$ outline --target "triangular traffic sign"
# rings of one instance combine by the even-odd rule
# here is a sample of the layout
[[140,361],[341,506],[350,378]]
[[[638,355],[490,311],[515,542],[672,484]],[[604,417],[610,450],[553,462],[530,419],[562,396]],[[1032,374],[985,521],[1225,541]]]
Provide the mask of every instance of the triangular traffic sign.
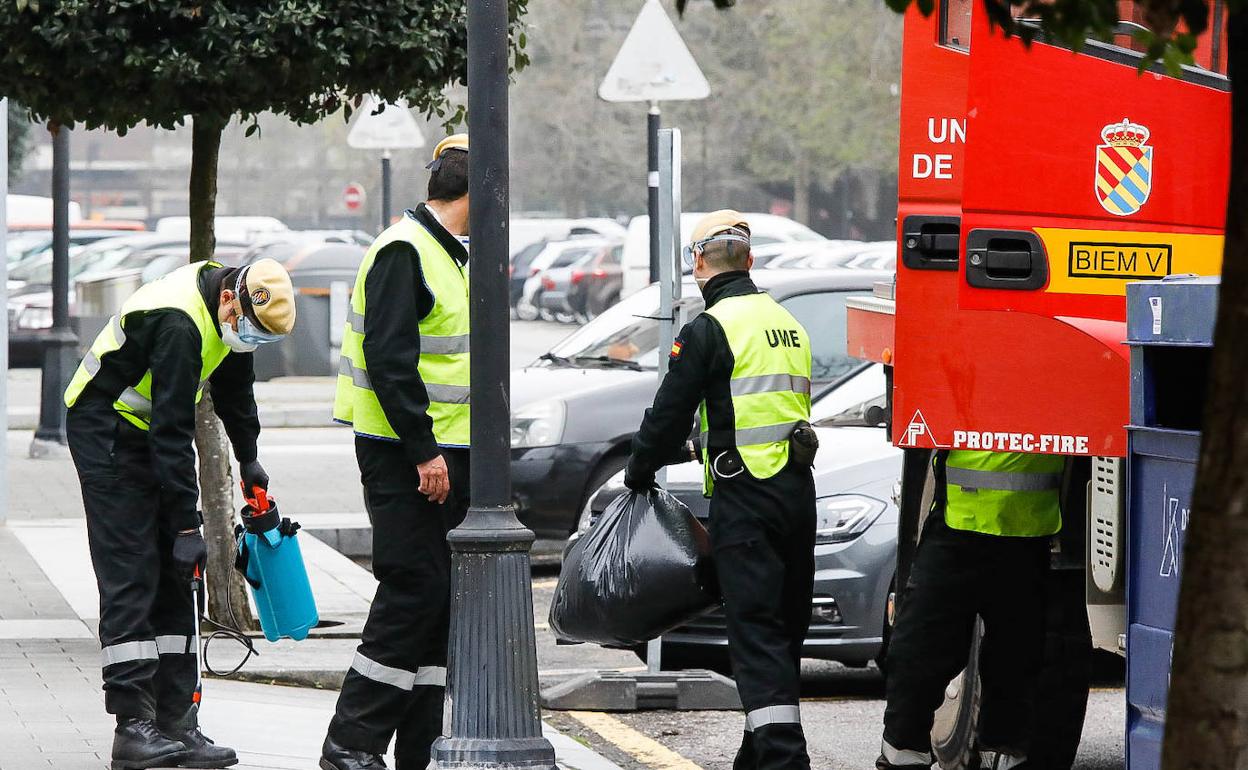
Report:
[[636,19],[599,88],[599,98],[612,102],[697,100],[710,96],[709,84],[669,17],[658,0],[647,0]]
[[358,149],[409,149],[423,147],[426,143],[415,120],[405,103],[390,104],[381,112],[374,114],[380,103],[370,94],[356,111],[357,116],[348,133],[347,142],[349,146]]

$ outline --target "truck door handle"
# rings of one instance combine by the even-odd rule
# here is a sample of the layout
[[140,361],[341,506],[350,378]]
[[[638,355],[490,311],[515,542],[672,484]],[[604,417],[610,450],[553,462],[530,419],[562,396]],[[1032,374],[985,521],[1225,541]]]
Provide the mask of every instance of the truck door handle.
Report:
[[1048,283],[1048,260],[1042,241],[1031,231],[976,229],[968,234],[967,243],[966,276],[969,285],[980,288],[1031,290],[1042,288]]
[[903,220],[901,249],[902,263],[912,270],[940,270],[953,271],[957,269],[959,260],[960,217],[951,216],[910,215]]

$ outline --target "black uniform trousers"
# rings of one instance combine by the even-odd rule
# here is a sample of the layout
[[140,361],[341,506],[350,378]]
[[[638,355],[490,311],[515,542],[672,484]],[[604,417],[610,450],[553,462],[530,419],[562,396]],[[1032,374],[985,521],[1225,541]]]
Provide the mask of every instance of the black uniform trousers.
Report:
[[985,623],[979,662],[982,692],[979,726],[980,748],[1021,756],[1027,753],[1027,737],[1044,651],[1046,614],[1045,593],[1051,542],[1050,537],[1004,537],[953,529],[946,524],[939,502],[925,524],[887,652],[886,706],[883,739],[896,750],[928,753],[935,710],[941,705],[947,685],[966,666],[977,616]]
[[419,475],[399,443],[356,437],[356,452],[363,482],[365,503],[373,528],[373,572],[379,583],[354,661],[345,679],[328,732],[335,742],[349,748],[384,754],[393,736],[398,770],[424,770],[430,758],[432,743],[442,732],[449,625],[450,553],[446,535],[465,518],[469,499],[468,450],[442,450],[449,469],[450,495],[440,506],[419,492]]
[[125,421],[105,399],[84,396],[67,414],[67,439],[80,482],[84,503],[90,552],[100,595],[100,636],[106,711],[119,716],[155,719],[165,730],[189,729],[197,724],[192,700],[198,673],[193,638],[196,614],[188,577],[178,572],[171,559],[175,531],[161,512],[147,433]]
[[723,594],[732,669],[747,718],[746,730],[733,766],[735,770],[810,768],[799,712],[801,651],[811,618],[814,570],[815,492],[811,469],[790,466],[769,479],[756,480],[746,472],[734,478],[716,480],[710,504],[710,530],[717,572]]

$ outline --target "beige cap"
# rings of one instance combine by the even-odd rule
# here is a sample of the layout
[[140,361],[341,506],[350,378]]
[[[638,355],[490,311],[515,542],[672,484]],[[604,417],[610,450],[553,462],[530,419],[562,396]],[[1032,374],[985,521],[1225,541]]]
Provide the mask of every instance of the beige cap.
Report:
[[296,315],[292,282],[285,268],[275,260],[266,258],[257,261],[245,269],[246,288],[252,313],[257,321],[270,333],[284,335],[290,333],[294,326]]
[[465,151],[469,151],[469,138],[467,133],[459,133],[447,137],[440,141],[433,150],[432,160],[437,161],[446,150],[457,149]]
[[750,233],[749,226],[743,215],[732,209],[723,209],[708,214],[698,221],[693,229],[691,241],[696,243],[723,232],[734,229],[742,230],[744,235],[748,237]]

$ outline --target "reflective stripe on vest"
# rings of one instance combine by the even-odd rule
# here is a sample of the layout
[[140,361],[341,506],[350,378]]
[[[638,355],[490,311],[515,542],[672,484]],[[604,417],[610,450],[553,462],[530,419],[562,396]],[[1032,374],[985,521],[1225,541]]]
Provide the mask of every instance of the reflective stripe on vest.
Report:
[[1012,537],[1036,537],[1053,535],[1061,529],[1061,518],[1059,502],[1064,458],[1059,455],[1048,455],[961,450],[950,450],[945,461],[946,524],[955,529]]
[[788,464],[790,435],[800,423],[809,419],[812,364],[808,335],[797,320],[765,293],[723,298],[706,311],[722,328],[734,359],[734,366],[729,385],[732,404],[731,428],[726,415],[709,414],[706,401],[700,407],[700,426],[704,459],[704,494],[711,495],[714,483],[709,453],[713,446],[717,451],[735,447],[752,477],[759,479],[771,478]]
[[469,373],[468,281],[463,269],[429,231],[412,217],[405,215],[401,220],[384,231],[366,253],[358,271],[344,332],[334,409],[334,419],[353,426],[357,434],[393,440],[398,438],[374,392],[364,351],[367,276],[380,250],[390,243],[401,241],[410,242],[417,252],[424,281],[434,300],[434,306],[426,317],[420,320],[420,356],[417,367],[430,401],[429,410],[435,439],[440,446],[467,446],[469,442],[470,400]]
[[[222,267],[219,263],[202,262],[184,266],[139,288],[122,306],[97,337],[76,371],[65,393],[64,400],[67,408],[74,405],[87,385],[99,372],[107,355],[120,349],[127,340],[125,326],[128,318],[157,310],[177,310],[186,314],[195,325],[201,337],[201,364],[200,379],[195,397],[196,404],[201,399],[204,387],[213,373],[230,351],[220,337],[218,321],[203,300],[199,287],[199,275],[205,269]],[[149,369],[137,384],[122,391],[113,405],[117,412],[130,423],[143,430],[149,430],[152,413],[151,386],[153,373]]]

